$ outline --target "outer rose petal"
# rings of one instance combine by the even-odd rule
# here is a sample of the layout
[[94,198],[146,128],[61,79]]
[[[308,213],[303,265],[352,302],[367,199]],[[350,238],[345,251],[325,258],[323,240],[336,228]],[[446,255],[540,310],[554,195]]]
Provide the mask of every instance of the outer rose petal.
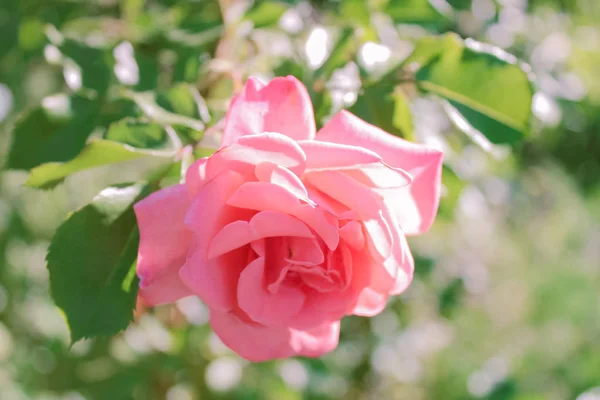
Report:
[[274,78],[264,87],[254,78],[249,78],[241,94],[232,101],[227,113],[223,137],[221,145],[226,146],[232,144],[238,137],[266,132],[279,132],[295,140],[313,139],[315,135],[315,124],[312,105],[309,94],[303,84],[292,76]]
[[364,147],[373,151],[382,157],[387,164],[405,170],[413,177],[413,181],[409,188],[398,189],[390,193],[394,196],[394,209],[400,218],[400,223],[404,231],[408,234],[420,234],[428,230],[432,224],[436,214],[439,203],[443,153],[427,146],[409,142],[389,134],[346,111],[341,111],[328,122],[318,133],[316,140]]
[[189,208],[184,220],[187,227],[194,232],[194,239],[190,246],[190,254],[180,272],[181,279],[193,292],[211,307],[226,310],[233,308],[235,304],[236,283],[239,273],[247,261],[244,255],[234,251],[209,260],[209,245],[217,233],[225,226],[233,221],[248,219],[247,210],[238,209],[227,205],[226,201],[239,186],[243,180],[242,176],[230,170],[225,170],[218,176],[203,186],[198,193],[195,200]]
[[210,323],[217,336],[229,347],[241,356],[251,361],[258,362],[278,358],[284,358],[296,355],[311,357],[317,357],[334,349],[337,345],[339,337],[339,322],[327,323],[308,330],[299,331],[294,329],[275,327],[268,327],[260,324],[246,323],[232,313],[221,313],[211,309],[210,318]]
[[183,222],[189,203],[187,191],[185,185],[176,185],[156,192],[134,205],[140,231],[140,243],[138,253],[137,273],[141,280],[140,285],[140,294],[145,302],[150,306],[172,302],[181,298],[192,294],[179,278],[178,272],[185,262],[192,234],[185,226]]
[[210,324],[213,330],[223,343],[242,357],[254,362],[258,362],[276,358],[286,358],[294,355],[295,351],[290,345],[291,336],[291,332],[288,328],[274,327],[268,327],[263,325],[251,323],[247,323],[243,321],[233,313],[223,313],[215,310],[211,310],[210,315]]
[[336,348],[339,340],[340,321],[330,323],[326,323],[320,326],[307,330],[292,330],[292,344],[297,350],[297,354],[308,357],[318,357]]
[[361,291],[357,304],[353,312],[355,315],[364,316],[374,316],[380,313],[385,308],[388,296],[387,294],[383,294],[376,291],[368,287]]

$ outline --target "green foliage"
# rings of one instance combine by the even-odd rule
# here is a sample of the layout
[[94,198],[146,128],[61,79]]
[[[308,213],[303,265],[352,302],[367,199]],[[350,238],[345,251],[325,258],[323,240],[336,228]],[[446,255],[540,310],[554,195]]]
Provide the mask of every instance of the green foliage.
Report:
[[48,251],[47,258],[52,295],[56,304],[63,312],[68,323],[72,342],[91,337],[113,335],[124,329],[132,319],[137,293],[137,278],[135,274],[135,263],[139,238],[132,206],[134,202],[145,196],[150,188],[142,183],[134,185],[106,188],[88,205],[74,212],[58,229]]
[[397,23],[412,23],[430,25],[438,27],[447,23],[448,21],[445,16],[436,9],[429,0],[390,0],[385,8],[385,12]]
[[76,95],[68,98],[65,94],[48,98],[45,105],[39,106],[23,114],[21,118],[16,121],[13,131],[13,139],[6,168],[28,170],[46,162],[64,162],[76,156],[83,148],[95,125],[95,118],[98,108],[97,103],[84,97]]
[[149,123],[142,121],[130,119],[124,119],[111,125],[105,135],[105,139],[125,144],[142,149],[153,149],[165,147],[168,137],[165,132],[163,127],[155,123]]
[[261,28],[270,27],[277,24],[277,23],[287,8],[285,4],[277,2],[259,1],[255,1],[252,7],[246,12],[245,19],[252,22],[255,28]]
[[[67,162],[61,163],[46,163],[32,169],[26,183],[29,187],[44,188],[52,188],[61,182],[66,177],[74,173],[87,169],[136,159],[149,156],[163,156],[159,153],[150,151],[137,150],[128,145],[106,140],[92,140],[86,146],[75,158]],[[130,137],[122,139],[131,140],[135,140],[135,138]],[[149,141],[143,137],[142,141]]]
[[113,77],[114,59],[109,49],[105,48],[92,47],[88,45],[78,41],[70,39],[64,39],[59,48],[64,57],[69,58],[64,63],[64,71],[65,77],[70,87],[75,85],[69,84],[70,80],[80,80],[76,77],[80,74],[81,84],[83,88],[91,89],[95,91],[99,94],[103,94],[107,91]]
[[[514,143],[522,139],[529,131],[529,125],[531,116],[532,88],[527,75],[512,56],[500,54],[501,50],[492,48],[489,52],[482,51],[482,45],[471,42],[472,46],[467,46],[455,36],[452,40],[446,40],[443,48],[438,56],[434,58],[416,74],[417,84],[422,90],[442,97],[452,102],[460,113],[476,128],[482,132],[493,143]],[[497,95],[496,88],[502,88],[503,95]]]
[[379,127],[387,132],[409,139],[413,139],[413,133],[412,118],[409,107],[408,100],[401,90],[384,81],[363,87],[363,92],[359,94],[357,100],[349,110],[356,115],[368,122]]
[[[457,0],[280,0],[235,1],[193,0],[53,1],[0,1],[0,138],[7,168],[0,181],[0,398],[163,399],[167,398],[323,400],[372,398],[525,400],[581,398],[600,382],[597,249],[600,188],[600,97],[598,44],[600,9],[594,1],[529,0],[526,9],[513,2]],[[426,141],[444,149],[442,198],[434,227],[420,238],[408,238],[415,261],[415,280],[406,293],[390,297],[388,307],[376,318],[344,317],[338,350],[318,359],[281,360],[259,364],[243,363],[223,349],[207,324],[208,310],[197,300],[147,310],[141,305],[132,321],[138,282],[134,272],[138,235],[132,204],[153,190],[180,183],[190,163],[215,152],[227,105],[249,75],[264,77],[294,75],[306,85],[312,100],[318,128],[343,107],[386,131],[412,141]],[[314,28],[324,29],[321,43],[306,44]],[[50,291],[72,331],[68,341],[64,323],[49,296]],[[42,260],[49,242],[49,282]],[[230,373],[231,387],[222,379],[224,370]],[[535,116],[530,116],[535,91]],[[72,347],[67,343],[90,337]]]

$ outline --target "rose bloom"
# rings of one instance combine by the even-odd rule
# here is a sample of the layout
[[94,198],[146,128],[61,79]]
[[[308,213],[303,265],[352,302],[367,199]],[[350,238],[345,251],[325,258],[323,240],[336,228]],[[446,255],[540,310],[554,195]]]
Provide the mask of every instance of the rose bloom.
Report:
[[382,311],[389,296],[402,293],[412,280],[414,264],[405,236],[423,233],[432,225],[439,204],[442,152],[423,145],[411,143],[387,133],[346,111],[339,112],[317,134],[310,98],[304,85],[292,77],[277,77],[265,85],[250,77],[240,94],[234,98],[227,112],[221,148],[211,156],[196,161],[187,171],[185,183],[160,190],[134,205],[141,235],[137,271],[140,281],[140,295],[149,306],[170,303],[186,296],[198,296],[210,308],[210,325],[224,343],[244,358],[255,361],[299,355],[317,357],[337,347],[341,318],[347,315],[373,316]]

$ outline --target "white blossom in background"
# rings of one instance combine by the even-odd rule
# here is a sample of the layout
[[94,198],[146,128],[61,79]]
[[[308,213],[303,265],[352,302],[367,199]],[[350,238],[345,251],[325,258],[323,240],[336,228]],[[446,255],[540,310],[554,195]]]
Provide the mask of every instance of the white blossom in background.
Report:
[[302,390],[308,385],[309,381],[309,373],[305,366],[300,361],[293,359],[289,359],[281,362],[279,366],[279,373],[282,378],[288,386],[296,390]]
[[327,31],[322,27],[315,27],[310,33],[305,45],[305,51],[309,66],[314,69],[316,69],[324,63],[331,50],[331,38]]
[[360,48],[359,55],[359,61],[366,69],[370,71],[376,69],[378,66],[385,65],[390,58],[391,54],[391,50],[388,46],[372,42],[367,42]]
[[75,91],[79,90],[82,86],[82,77],[81,68],[73,60],[66,58],[63,64],[63,74],[65,81],[67,85],[71,90]]
[[236,387],[239,383],[242,377],[243,370],[243,366],[241,362],[238,358],[228,357],[223,357],[211,361],[206,370],[205,375],[205,379],[207,384],[212,390],[221,392],[230,390]]
[[560,122],[562,118],[562,112],[558,104],[555,99],[541,92],[537,92],[533,98],[532,109],[534,116],[547,126],[557,126]]
[[139,81],[139,68],[135,59],[133,47],[130,42],[123,42],[114,48],[113,52],[116,62],[114,69],[114,73],[122,84],[127,85],[136,85]]

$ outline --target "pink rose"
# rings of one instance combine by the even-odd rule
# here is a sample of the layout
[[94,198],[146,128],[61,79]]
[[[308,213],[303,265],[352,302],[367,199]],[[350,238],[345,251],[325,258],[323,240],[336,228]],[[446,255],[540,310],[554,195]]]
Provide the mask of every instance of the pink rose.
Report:
[[185,296],[196,295],[210,307],[210,324],[222,341],[244,358],[256,361],[300,355],[314,358],[337,347],[341,318],[349,314],[372,316],[382,311],[389,296],[403,292],[413,277],[413,260],[405,236],[426,232],[434,220],[439,201],[442,153],[423,145],[411,143],[391,135],[345,111],[338,113],[316,134],[312,105],[306,88],[294,77],[279,77],[264,85],[251,77],[240,95],[234,98],[227,114],[221,148],[212,156],[198,160],[188,169],[185,183],[161,190],[134,205],[141,233],[137,271],[140,278],[140,294],[148,305],[169,303]]

